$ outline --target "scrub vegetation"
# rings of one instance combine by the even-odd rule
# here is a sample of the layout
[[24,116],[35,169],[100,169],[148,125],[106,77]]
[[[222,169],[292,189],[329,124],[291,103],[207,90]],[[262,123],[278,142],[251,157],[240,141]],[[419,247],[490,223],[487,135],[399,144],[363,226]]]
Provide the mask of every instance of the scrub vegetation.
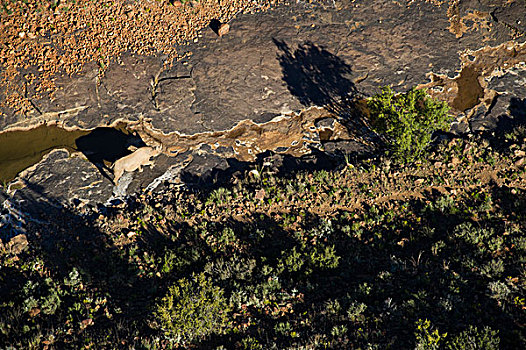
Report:
[[[212,349],[516,349],[525,348],[526,218],[525,129],[519,126],[503,135],[448,138],[422,148],[426,150],[418,160],[399,162],[388,157],[372,158],[352,164],[344,162],[335,170],[303,171],[286,176],[270,172],[265,166],[258,166],[226,187],[194,191],[182,188],[159,195],[142,195],[124,208],[84,217],[66,211],[48,224],[28,223],[28,248],[14,253],[4,244],[0,268],[0,343],[3,348],[167,349],[171,348]],[[434,111],[447,109],[440,105],[431,105]],[[395,158],[408,152],[401,148]]]

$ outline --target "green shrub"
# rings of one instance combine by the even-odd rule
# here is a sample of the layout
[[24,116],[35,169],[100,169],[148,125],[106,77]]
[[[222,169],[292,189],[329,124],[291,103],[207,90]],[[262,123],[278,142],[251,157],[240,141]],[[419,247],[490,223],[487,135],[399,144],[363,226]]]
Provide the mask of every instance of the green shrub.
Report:
[[451,119],[448,115],[449,107],[445,102],[436,101],[426,94],[426,90],[418,90],[414,88],[405,93],[395,94],[396,93],[388,86],[383,88],[381,93],[376,95],[369,99],[368,104],[371,114],[373,129],[386,137],[390,144],[391,153],[395,160],[402,163],[411,162],[422,158],[431,142],[433,133],[438,130],[444,130],[448,128]]
[[213,285],[211,281],[208,281],[203,273],[193,277],[192,282],[185,278],[181,279],[174,285],[170,287],[168,293],[157,306],[156,316],[167,337],[178,343],[184,343],[203,338],[213,333],[221,334],[225,329],[227,325],[227,315],[229,308],[225,297],[221,288]]
[[416,342],[415,350],[426,350],[439,349],[441,344],[447,336],[447,332],[442,334],[437,329],[433,329],[430,321],[426,319],[426,320],[419,319],[416,323],[416,328],[415,332]]
[[65,294],[61,293],[60,286],[50,278],[46,278],[42,284],[38,282],[28,281],[27,282],[22,290],[22,295],[24,295],[24,311],[29,312],[33,309],[37,308],[47,315],[54,315],[61,305],[63,301],[60,294]]
[[296,273],[302,271],[307,275],[310,275],[313,271],[331,269],[337,268],[341,257],[336,254],[336,250],[333,245],[327,246],[321,244],[313,247],[302,244],[298,250],[296,245],[290,250],[284,250],[278,264],[278,271],[287,271],[291,273]]
[[350,321],[355,322],[360,322],[365,320],[365,318],[363,314],[366,309],[367,309],[367,305],[363,303],[354,301],[349,305],[348,311],[347,309],[347,315]]
[[500,340],[498,336],[498,331],[494,331],[489,327],[485,327],[480,331],[474,326],[470,325],[468,329],[464,331],[448,342],[446,348],[449,350],[495,350],[499,349]]

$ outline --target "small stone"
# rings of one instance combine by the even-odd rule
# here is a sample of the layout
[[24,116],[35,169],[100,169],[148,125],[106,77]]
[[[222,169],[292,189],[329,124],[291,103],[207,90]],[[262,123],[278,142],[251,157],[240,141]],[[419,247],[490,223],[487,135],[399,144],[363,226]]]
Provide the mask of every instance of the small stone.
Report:
[[261,189],[256,192],[255,198],[259,200],[264,200],[266,193],[264,189]]
[[513,164],[518,167],[523,166],[526,158],[522,158],[518,160]]
[[522,150],[518,150],[514,151],[515,156],[518,157],[524,157],[526,154],[526,152]]
[[79,328],[83,329],[87,328],[89,326],[93,325],[93,323],[94,323],[92,318],[87,318],[89,319],[86,319],[82,321],[81,322],[81,327]]
[[225,23],[224,23],[220,25],[218,29],[218,35],[221,37],[229,32],[230,27],[229,24]]
[[22,252],[28,245],[28,243],[26,235],[22,234],[21,234],[14,237],[8,242],[7,247],[9,251],[13,254],[18,254]]
[[250,170],[248,174],[252,177],[256,179],[259,179],[261,176],[258,170],[254,169],[253,169],[251,170]]
[[30,317],[34,317],[39,314],[41,310],[38,308],[34,308],[29,311],[29,315]]

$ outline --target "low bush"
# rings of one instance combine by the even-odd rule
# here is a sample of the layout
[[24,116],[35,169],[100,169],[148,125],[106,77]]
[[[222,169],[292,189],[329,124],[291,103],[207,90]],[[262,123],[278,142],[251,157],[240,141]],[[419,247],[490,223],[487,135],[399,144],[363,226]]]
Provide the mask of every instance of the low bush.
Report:
[[426,350],[439,349],[441,344],[447,336],[447,333],[441,334],[438,329],[433,329],[430,321],[426,319],[426,320],[419,319],[416,323],[415,338],[416,336],[416,350]]
[[495,350],[499,349],[500,340],[498,336],[498,331],[493,330],[487,326],[480,330],[476,327],[471,325],[469,328],[451,340],[447,345],[447,350]]
[[204,338],[213,333],[220,334],[226,328],[227,322],[227,315],[229,308],[221,288],[214,286],[202,273],[194,276],[192,280],[184,278],[179,280],[177,283],[170,287],[168,292],[158,305],[156,315],[159,322],[167,337],[171,340],[177,343],[185,343]]

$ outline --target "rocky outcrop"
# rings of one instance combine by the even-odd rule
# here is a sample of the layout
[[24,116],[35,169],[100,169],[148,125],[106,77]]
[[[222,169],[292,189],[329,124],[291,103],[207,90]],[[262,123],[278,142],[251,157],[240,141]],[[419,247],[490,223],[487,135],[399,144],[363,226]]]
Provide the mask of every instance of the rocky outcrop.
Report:
[[[526,50],[526,5],[524,1],[464,0],[449,1],[361,0],[356,1],[296,2],[262,13],[241,15],[231,22],[229,33],[219,37],[211,28],[203,30],[199,40],[179,49],[188,52],[185,59],[167,64],[162,56],[143,56],[127,54],[115,60],[100,79],[98,65],[86,65],[81,75],[61,78],[56,82],[60,88],[52,99],[46,98],[32,101],[36,111],[30,118],[8,114],[0,119],[0,130],[26,129],[46,123],[74,129],[91,130],[96,128],[120,126],[135,134],[147,146],[162,146],[163,154],[156,158],[155,165],[141,172],[125,173],[115,187],[108,172],[104,177],[104,168],[116,159],[97,162],[72,150],[52,152],[36,165],[20,174],[6,191],[12,199],[21,201],[30,191],[71,203],[105,203],[142,189],[154,190],[181,182],[199,182],[199,178],[258,158],[270,151],[290,157],[299,157],[315,150],[332,154],[360,154],[374,150],[375,137],[354,111],[350,100],[374,94],[382,85],[391,85],[399,92],[414,86],[426,87],[437,98],[448,101],[457,117],[453,130],[457,132],[479,131],[496,127],[502,118],[525,118]],[[121,156],[132,152],[126,149]]]

